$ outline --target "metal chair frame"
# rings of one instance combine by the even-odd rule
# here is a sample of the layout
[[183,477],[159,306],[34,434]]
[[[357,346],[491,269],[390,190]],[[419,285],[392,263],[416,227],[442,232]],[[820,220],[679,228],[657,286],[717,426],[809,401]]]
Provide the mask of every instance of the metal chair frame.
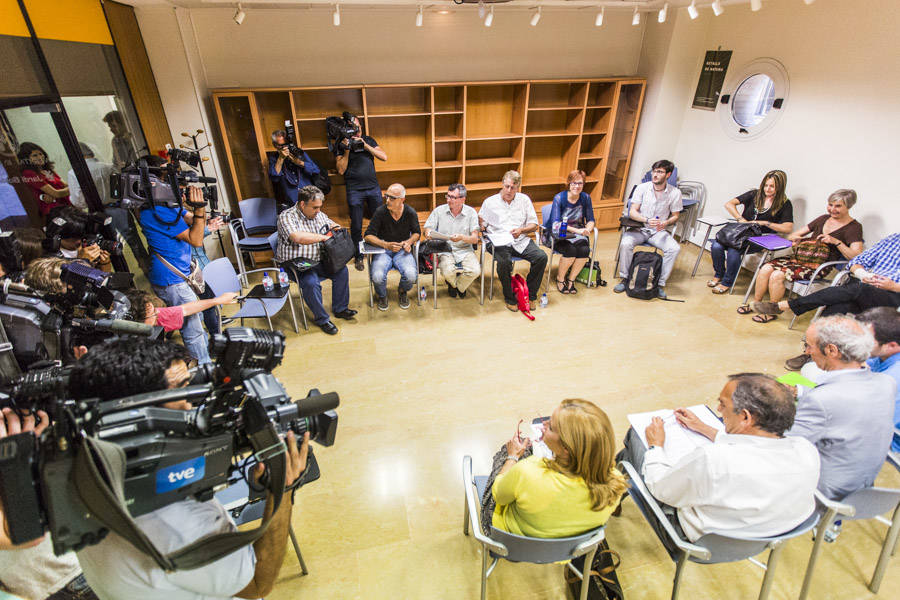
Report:
[[[385,253],[384,249],[375,246],[361,240],[361,252],[366,258],[369,295],[369,307],[374,309],[374,285],[371,274],[372,256]],[[416,279],[412,291],[414,291],[418,305],[421,306],[421,299],[419,293],[419,282],[420,276],[418,266],[419,249],[421,240],[417,240],[414,246],[412,253],[416,261]]]
[[[249,255],[251,267],[256,267],[252,252],[265,251],[269,248],[269,243],[266,237],[251,237],[244,226],[242,218],[233,218],[228,222],[228,226],[233,248],[238,265],[238,275],[245,287],[250,285],[246,276],[248,272],[243,257],[243,252],[247,252]],[[247,240],[255,240],[251,242]]]
[[[826,267],[831,266],[841,266],[842,270],[837,273],[831,281],[830,286],[842,285],[846,278],[850,276],[850,271],[843,268],[848,264],[848,261],[830,261],[819,266],[814,272],[809,280],[802,280],[798,282],[794,282],[794,285],[803,285],[802,291],[797,293],[798,297],[803,297],[812,292],[812,287],[819,279],[818,283],[823,283],[828,280],[819,277],[820,272]],[[798,319],[798,315],[794,315],[789,325],[788,329],[792,329]],[[819,317],[825,307],[821,306],[815,313],[813,320]],[[790,291],[793,294],[793,284]]]
[[[647,511],[651,512],[678,550],[675,573],[671,598],[676,600],[680,590],[680,583],[685,565],[689,561],[701,564],[711,564],[747,560],[766,571],[758,598],[764,600],[769,596],[774,580],[775,571],[784,541],[802,535],[813,529],[819,520],[819,513],[815,512],[802,523],[790,531],[777,536],[755,538],[738,536],[732,532],[724,533],[708,532],[691,544],[678,535],[652,495],[647,488],[634,466],[628,462],[620,462],[617,468],[629,478],[631,496],[644,516],[649,520]],[[753,557],[769,549],[769,554],[765,564]]]
[[[432,275],[433,305],[433,309],[437,310],[437,284],[438,262],[438,257],[439,253],[431,253],[430,255],[433,266]],[[480,253],[480,257],[481,275],[479,276],[481,280],[481,298],[480,302],[483,306],[484,293],[483,295],[484,286],[483,265],[484,251],[483,247],[484,243],[479,235],[479,241],[476,245],[481,247],[479,251]]]
[[[596,287],[596,284],[592,284],[595,257],[598,239],[598,231],[595,226],[592,233],[593,239],[591,246],[591,251],[589,259],[589,271],[587,287]],[[549,235],[550,245],[547,246],[541,242],[539,245],[550,249],[550,252],[547,269],[547,281],[546,285],[548,292],[550,289],[552,265],[554,254],[560,254],[554,250],[556,239],[550,231]],[[542,238],[547,229],[543,224],[546,215],[551,208],[551,205],[544,205],[541,210],[541,223],[538,227],[538,237]]]
[[[301,315],[302,317],[304,330],[309,330],[306,313],[305,299],[302,288],[299,283],[299,273],[294,273],[296,280],[292,282],[296,284],[300,300]],[[269,235],[267,239],[273,253],[273,261],[277,267],[282,268],[275,260],[275,258],[277,251],[277,246],[278,234],[277,231]],[[293,272],[293,270],[289,265],[286,270]]]
[[[468,536],[470,525],[473,537],[482,545],[481,589],[481,600],[485,600],[487,581],[501,557],[512,562],[528,562],[540,564],[568,561],[584,554],[588,572],[598,547],[605,538],[605,527],[601,527],[577,536],[566,538],[532,538],[513,534],[500,530],[493,530],[489,536],[483,532],[479,521],[480,503],[476,501],[476,494],[480,483],[482,488],[486,485],[487,477],[473,477],[471,456],[463,456],[462,472],[465,491],[463,533]],[[580,577],[582,581],[579,600],[587,600],[590,577],[586,578],[569,561],[566,566]],[[488,567],[489,555],[494,559]]]

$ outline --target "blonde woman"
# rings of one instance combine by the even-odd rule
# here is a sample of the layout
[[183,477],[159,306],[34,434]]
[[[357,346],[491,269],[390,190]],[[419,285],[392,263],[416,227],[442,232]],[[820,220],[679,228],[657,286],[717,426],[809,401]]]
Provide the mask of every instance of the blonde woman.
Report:
[[591,402],[580,399],[568,399],[561,402],[544,426],[543,440],[553,453],[553,457],[549,459],[531,455],[530,441],[514,436],[494,457],[494,469],[483,502],[482,524],[515,534],[529,537],[554,538],[574,536],[604,525],[617,506],[626,488],[625,480],[615,468],[615,439],[612,426],[606,413]]

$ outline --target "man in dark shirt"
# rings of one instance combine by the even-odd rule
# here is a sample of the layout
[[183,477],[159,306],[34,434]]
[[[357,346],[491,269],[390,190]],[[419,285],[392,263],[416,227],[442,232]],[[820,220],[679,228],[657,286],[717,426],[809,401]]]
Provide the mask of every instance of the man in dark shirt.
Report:
[[390,186],[384,196],[385,204],[375,211],[365,233],[365,242],[384,249],[384,253],[375,255],[371,268],[371,277],[374,285],[379,310],[386,311],[388,307],[386,283],[388,273],[392,268],[400,271],[401,279],[398,292],[400,308],[406,309],[410,306],[407,292],[414,286],[418,269],[417,258],[411,251],[421,235],[417,212],[410,206],[405,205],[406,190],[401,184],[395,183]]
[[268,174],[274,190],[279,213],[297,204],[299,189],[313,184],[312,178],[321,171],[316,164],[302,149],[298,134],[296,146],[300,151],[297,156],[291,153],[286,134],[284,130],[275,130],[271,136],[276,152],[268,152]]
[[349,150],[349,140],[343,140],[341,154],[336,157],[337,172],[345,177],[346,194],[351,220],[351,236],[357,247],[355,268],[361,272],[364,268],[363,259],[359,251],[359,243],[362,239],[362,225],[365,206],[368,206],[368,211],[371,216],[381,204],[381,190],[375,173],[374,157],[386,162],[387,155],[374,138],[362,135],[359,119],[353,115],[352,119],[356,127],[357,133],[354,139],[363,139],[363,150],[355,152]]

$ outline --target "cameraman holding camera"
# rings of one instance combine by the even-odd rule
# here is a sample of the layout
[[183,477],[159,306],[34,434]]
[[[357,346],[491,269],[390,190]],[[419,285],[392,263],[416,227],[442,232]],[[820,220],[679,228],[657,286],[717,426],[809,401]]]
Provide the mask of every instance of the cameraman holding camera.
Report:
[[110,255],[95,243],[85,244],[85,239],[88,216],[72,206],[54,207],[48,214],[47,222],[43,244],[46,256],[52,256],[71,259],[80,259],[89,263],[94,267],[108,272],[112,270]]
[[355,268],[359,271],[363,271],[365,267],[359,245],[363,238],[362,225],[365,205],[371,217],[382,202],[382,193],[377,178],[374,163],[374,158],[387,162],[387,154],[378,144],[375,139],[362,133],[359,118],[347,112],[343,112],[343,120],[356,129],[352,138],[342,140],[336,152],[336,163],[338,173],[344,176],[346,187],[346,195],[351,221],[351,236],[356,246]]
[[[222,600],[236,596],[240,598],[262,598],[271,592],[284,558],[292,507],[291,494],[286,492],[265,533],[252,546],[247,546],[205,566],[196,569],[166,572],[149,556],[142,553],[116,533],[111,533],[99,544],[83,548],[77,554],[86,577],[100,599],[107,600],[157,600]],[[104,401],[139,393],[182,387],[190,383],[189,358],[182,347],[163,341],[132,338],[111,341],[96,347],[74,367],[69,384],[69,390],[82,398],[99,397]],[[216,499],[203,502],[187,499],[136,517],[138,526],[160,552],[167,554],[209,535],[237,530],[224,508]],[[299,448],[294,434],[290,431],[286,437],[287,454],[285,484],[291,484],[304,472],[309,451],[308,433]],[[266,499],[266,516],[271,515],[275,497],[270,494]],[[177,406],[163,404],[167,408],[189,410],[192,405],[182,400]],[[260,464],[252,475],[257,481],[264,470]]]
[[313,177],[320,173],[320,169],[300,146],[300,137],[296,138],[296,146],[283,129],[272,132],[271,139],[277,152],[268,152],[268,174],[275,193],[279,213],[297,204],[299,189],[313,184]]

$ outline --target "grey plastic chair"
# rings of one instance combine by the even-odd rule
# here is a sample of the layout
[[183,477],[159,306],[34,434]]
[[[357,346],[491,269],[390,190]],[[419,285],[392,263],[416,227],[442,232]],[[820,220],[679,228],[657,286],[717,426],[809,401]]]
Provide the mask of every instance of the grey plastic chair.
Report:
[[[487,580],[501,557],[511,562],[526,562],[538,564],[544,564],[567,561],[582,555],[586,555],[584,565],[591,565],[598,546],[605,538],[605,527],[601,527],[574,537],[549,539],[524,537],[495,529],[487,536],[482,530],[480,522],[480,502],[475,498],[481,498],[485,490],[488,476],[473,477],[471,456],[465,455],[463,459],[462,469],[465,492],[465,511],[463,533],[468,536],[470,526],[474,537],[482,544],[481,600],[485,600]],[[586,600],[589,581],[570,562],[566,566],[582,579],[580,600]],[[493,560],[488,567],[489,554]]]
[[[302,316],[304,330],[309,330],[306,313],[306,307],[302,288],[299,284],[299,274],[291,267],[289,266],[285,269],[289,276],[293,275],[292,281],[296,283],[300,301],[301,316]],[[277,256],[278,232],[276,231],[268,236],[267,241],[273,254],[273,261],[280,269],[281,267],[275,260],[275,256]]]
[[[818,530],[822,535],[817,535],[810,556],[799,599],[804,600],[808,594],[815,566],[824,540],[824,531],[831,527],[835,520],[839,518],[843,521],[875,519],[889,527],[871,580],[867,588],[873,593],[878,593],[883,576],[889,561],[896,551],[898,536],[900,532],[900,489],[873,487],[857,490],[839,502],[829,500],[817,491],[816,498],[823,513]],[[900,462],[896,453],[889,453],[886,461],[900,471]],[[890,520],[882,516],[887,513],[893,513]]]
[[[747,560],[764,569],[765,573],[758,598],[764,600],[769,597],[779,556],[785,541],[809,532],[819,521],[820,514],[815,512],[795,528],[781,535],[761,538],[740,537],[731,532],[726,534],[712,532],[705,534],[693,543],[688,542],[678,535],[637,472],[634,466],[628,462],[621,462],[617,467],[629,478],[629,494],[645,518],[650,521],[650,514],[659,522],[670,540],[677,548],[676,556],[671,557],[676,563],[676,567],[671,598],[675,600],[678,596],[680,583],[685,564],[689,561],[701,564],[713,564]],[[752,558],[768,549],[769,553],[766,564]]]
[[[593,239],[591,245],[591,252],[588,261],[589,271],[587,287],[592,287],[591,283],[594,268],[595,256],[598,238],[598,231],[595,227],[593,230]],[[548,228],[548,223],[549,216],[552,209],[552,203],[541,207],[541,222],[538,233],[542,239]],[[556,240],[551,233],[549,237],[551,245],[547,246],[542,243],[540,244],[550,249],[550,254],[547,269],[547,289],[550,290],[552,265],[554,254],[558,254],[554,248]],[[551,223],[549,227],[553,227]]]
[[[270,317],[280,311],[287,301],[290,307],[294,331],[299,333],[292,297],[289,291],[281,298],[246,298],[242,304],[240,310],[231,316],[234,319],[241,319],[241,324],[245,318],[266,318],[270,330],[274,330]],[[240,279],[229,259],[223,257],[212,261],[203,270],[204,278],[206,282],[217,296],[227,292],[234,292],[240,294],[242,290]],[[246,273],[273,270],[269,269],[257,269]],[[220,314],[220,327],[221,325],[221,312]]]
[[228,223],[228,227],[238,266],[239,275],[244,286],[249,285],[247,274],[251,271],[247,271],[244,259],[243,253],[247,253],[250,259],[252,268],[255,264],[253,253],[265,251],[270,247],[267,237],[252,237],[244,224],[243,220],[239,218],[233,218]]
[[[367,265],[367,273],[369,293],[369,308],[375,307],[374,300],[374,286],[371,276],[371,268],[374,255],[386,253],[384,249],[373,245],[367,242],[361,241],[360,248],[362,255],[365,256]],[[416,241],[412,253],[416,260],[416,279],[413,287],[410,291],[415,293],[417,304],[421,306],[421,299],[419,293],[419,278],[418,261],[420,241]]]

